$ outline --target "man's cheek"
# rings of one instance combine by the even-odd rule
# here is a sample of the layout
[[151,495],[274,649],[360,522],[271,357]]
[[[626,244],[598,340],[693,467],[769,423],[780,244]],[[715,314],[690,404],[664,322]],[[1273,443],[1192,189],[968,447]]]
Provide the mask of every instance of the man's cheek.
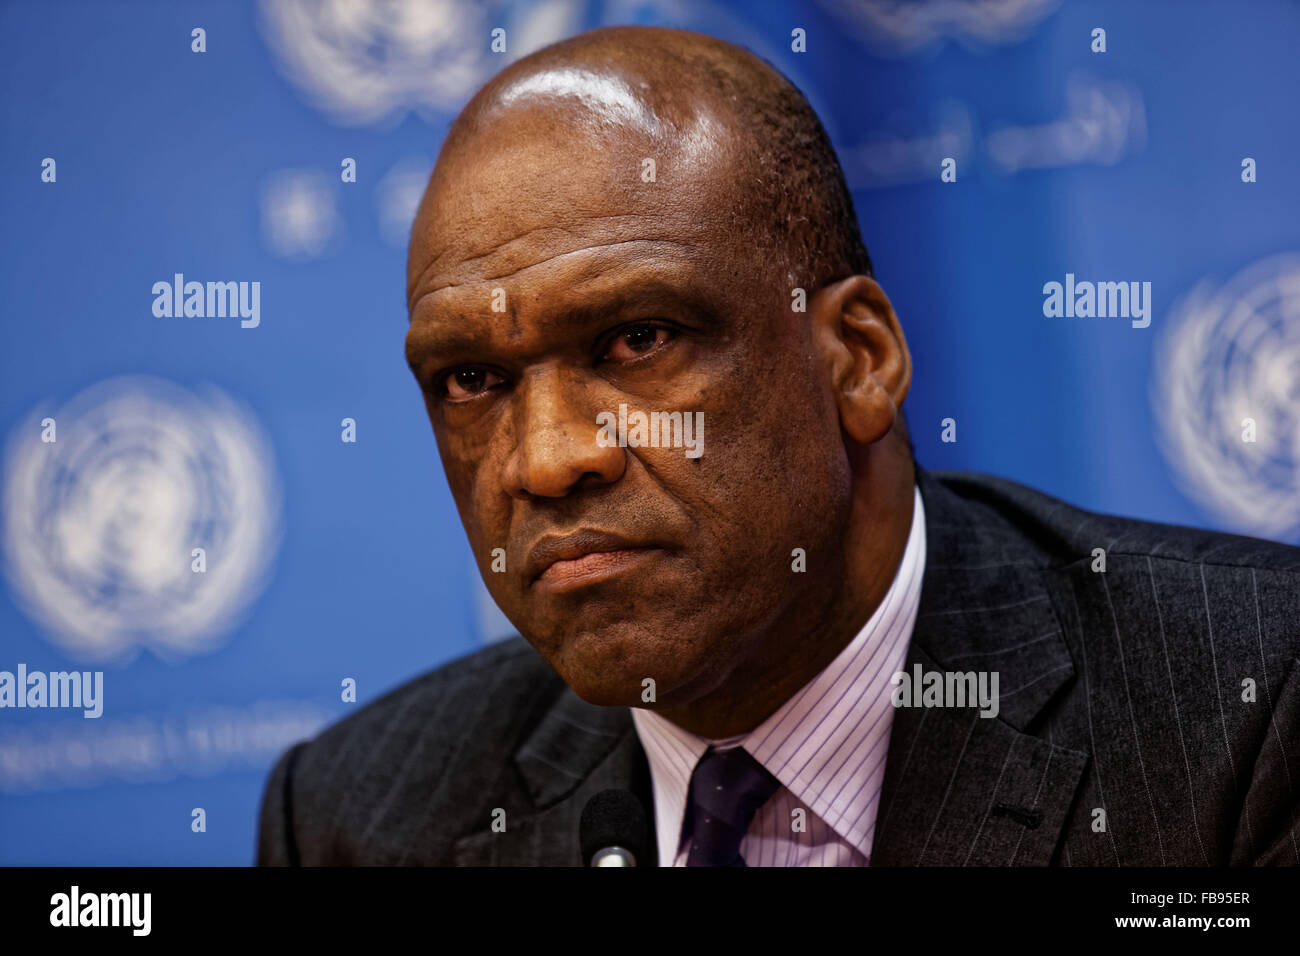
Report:
[[449,424],[438,416],[433,416],[434,430],[440,452],[448,469],[468,463],[475,463],[487,457],[494,442],[497,437],[490,420],[482,420],[459,425]]
[[469,466],[457,474],[457,486],[461,489],[456,496],[471,542],[476,548],[481,546],[506,548],[509,543],[505,540],[495,540],[508,530],[507,518],[509,497],[502,495],[499,481],[493,480],[491,471],[482,464]]
[[506,537],[509,525],[509,508],[511,499],[502,492],[499,478],[490,461],[461,458],[444,449],[442,457],[445,476],[477,563],[497,574],[502,573],[505,552],[510,547]]

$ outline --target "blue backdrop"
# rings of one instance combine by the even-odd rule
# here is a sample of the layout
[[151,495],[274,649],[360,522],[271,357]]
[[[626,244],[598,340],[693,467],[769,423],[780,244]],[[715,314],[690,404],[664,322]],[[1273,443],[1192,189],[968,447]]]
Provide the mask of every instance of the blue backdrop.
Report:
[[[0,595],[0,672],[103,671],[100,718],[74,708],[0,708],[0,863],[245,864],[252,859],[261,786],[277,753],[410,677],[508,633],[479,580],[443,477],[418,390],[404,365],[404,246],[411,215],[450,119],[480,83],[517,56],[592,26],[623,22],[683,26],[738,42],[772,61],[806,91],[839,149],[878,275],[904,324],[917,370],[907,408],[920,463],[1003,474],[1088,508],[1300,542],[1300,138],[1296,108],[1300,6],[1283,0],[1061,3],[1057,0],[821,0],[805,3],[548,0],[520,3],[269,0],[261,4],[22,2],[0,6],[0,156],[4,588]],[[1045,315],[1046,283],[1150,282],[1147,318]],[[171,315],[175,275],[204,284],[188,315]],[[505,29],[506,53],[492,52],[492,29]]]

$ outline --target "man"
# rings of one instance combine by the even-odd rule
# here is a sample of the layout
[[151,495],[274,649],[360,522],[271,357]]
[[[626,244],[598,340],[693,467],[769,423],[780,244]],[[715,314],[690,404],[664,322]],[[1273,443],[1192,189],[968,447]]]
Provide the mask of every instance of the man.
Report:
[[634,792],[650,814],[654,836],[639,865],[1201,865],[1299,862],[1296,803],[1300,787],[1300,550],[1266,542],[1089,514],[1006,480],[928,473],[915,465],[901,412],[913,371],[901,325],[872,272],[838,163],[817,117],[795,88],[763,61],[722,41],[678,31],[619,27],[580,35],[512,64],[474,97],[449,132],[413,228],[408,268],[408,361],[420,384],[452,492],[488,589],[522,635],[418,678],[286,754],[273,771],[262,810],[261,864],[581,865],[580,816],[591,797],[607,788]]

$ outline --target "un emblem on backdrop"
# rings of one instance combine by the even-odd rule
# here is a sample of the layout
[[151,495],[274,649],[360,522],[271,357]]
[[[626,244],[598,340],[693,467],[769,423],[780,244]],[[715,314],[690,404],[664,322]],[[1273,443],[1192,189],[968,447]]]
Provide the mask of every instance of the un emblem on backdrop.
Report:
[[1156,360],[1152,399],[1162,447],[1188,495],[1244,533],[1293,540],[1300,534],[1300,253],[1273,255],[1247,268],[1220,287],[1205,280],[1172,309]]
[[99,661],[126,656],[135,647],[148,647],[168,658],[211,650],[266,584],[268,567],[279,546],[281,496],[269,445],[249,413],[215,388],[195,394],[158,378],[122,377],[94,385],[57,410],[42,408],[21,422],[11,437],[5,462],[4,541],[7,575],[18,603],[75,659]]
[[485,11],[469,0],[262,0],[260,7],[262,31],[288,78],[316,105],[344,125],[364,125],[412,108],[437,113],[457,108],[493,69],[504,64],[489,61]]

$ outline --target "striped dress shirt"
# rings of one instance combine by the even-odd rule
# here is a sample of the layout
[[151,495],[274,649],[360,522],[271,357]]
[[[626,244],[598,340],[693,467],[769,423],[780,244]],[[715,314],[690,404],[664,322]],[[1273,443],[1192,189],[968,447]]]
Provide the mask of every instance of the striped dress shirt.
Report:
[[710,746],[720,750],[741,745],[782,784],[756,814],[740,847],[748,866],[869,866],[893,714],[891,676],[902,668],[918,611],[926,550],[925,516],[919,489],[914,489],[914,513],[903,557],[886,596],[862,629],[831,663],[752,732],[721,740],[712,740],[689,733],[652,711],[633,707],[633,723],[650,765],[660,865],[684,866],[688,850],[681,839],[691,776],[698,761]]

